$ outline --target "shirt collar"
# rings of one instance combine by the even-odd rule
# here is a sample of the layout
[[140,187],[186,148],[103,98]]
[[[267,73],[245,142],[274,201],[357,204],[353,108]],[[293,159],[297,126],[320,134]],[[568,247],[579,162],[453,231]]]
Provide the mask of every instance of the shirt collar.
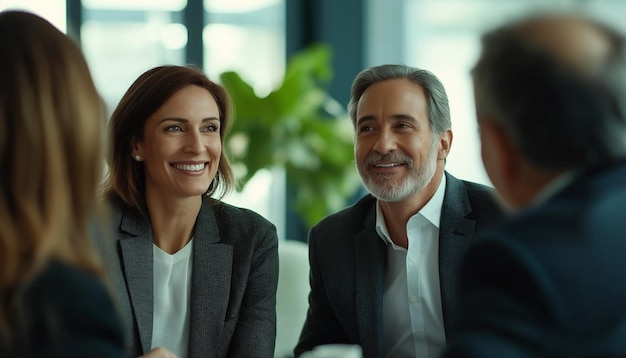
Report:
[[[446,178],[445,174],[444,174],[435,193],[419,212],[414,215],[421,215],[423,216],[436,227],[439,228],[444,196],[445,196]],[[376,205],[376,230],[381,239],[388,244],[393,244],[390,237],[384,218],[384,215],[380,204],[380,200],[377,200]]]
[[419,212],[430,222],[436,227],[439,228],[442,209],[444,197],[445,196],[446,178],[445,174],[444,174],[439,185],[437,190],[433,196]]
[[543,188],[535,197],[532,201],[532,207],[543,203],[555,196],[577,178],[579,174],[579,171],[569,171],[560,175],[554,179]]

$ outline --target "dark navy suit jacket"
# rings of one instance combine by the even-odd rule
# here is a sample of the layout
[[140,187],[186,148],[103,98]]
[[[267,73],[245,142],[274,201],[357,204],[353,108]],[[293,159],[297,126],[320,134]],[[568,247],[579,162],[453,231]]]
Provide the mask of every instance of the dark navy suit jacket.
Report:
[[12,352],[6,352],[0,343],[0,357],[65,358],[91,357],[98,358],[118,358],[122,356],[123,346],[122,326],[114,306],[110,293],[100,279],[77,268],[53,259],[31,282],[26,285],[17,305],[11,314],[18,319],[19,326],[11,326],[14,345]]
[[588,171],[547,201],[525,211],[487,232],[469,248],[462,269],[459,304],[461,312],[460,319],[449,341],[447,357],[626,357],[626,161]]
[[[310,276],[311,289],[308,314],[298,343],[295,349],[296,357],[320,344],[341,343],[356,344],[362,346],[364,358],[383,358],[383,298],[386,246],[375,230],[376,214],[376,199],[368,195],[354,205],[326,218],[312,228],[309,234]],[[439,240],[439,270],[443,316],[446,330],[454,295],[456,273],[461,257],[475,232],[483,227],[500,218],[501,212],[492,195],[492,188],[460,180],[446,172],[447,181],[441,216]]]

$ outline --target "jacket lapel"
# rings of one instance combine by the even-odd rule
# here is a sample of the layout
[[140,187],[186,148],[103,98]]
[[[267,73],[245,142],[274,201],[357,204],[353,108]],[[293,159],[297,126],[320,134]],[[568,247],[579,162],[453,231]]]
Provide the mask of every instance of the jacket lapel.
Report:
[[383,326],[382,316],[384,280],[384,272],[386,256],[386,248],[384,243],[379,237],[375,230],[376,210],[376,200],[366,216],[364,230],[355,236],[355,248],[356,308],[358,329],[363,351],[370,352],[372,357],[382,356],[383,338],[382,326]]
[[[375,229],[375,201],[368,213],[364,222],[364,230],[355,236],[356,302],[357,322],[363,350],[369,352],[376,352],[375,356],[382,356],[383,339],[382,326],[382,313],[384,281],[384,272],[386,257],[386,247],[384,243],[379,237]],[[440,287],[442,298],[442,309],[446,334],[450,325],[450,316],[449,312],[454,302],[457,273],[465,250],[470,243],[470,238],[474,235],[475,221],[465,218],[472,210],[464,183],[458,179],[446,172],[446,188],[442,210],[440,226],[439,261]]]
[[440,287],[442,299],[442,310],[444,321],[444,325],[447,336],[450,323],[450,311],[454,305],[456,283],[456,279],[462,258],[466,247],[470,244],[470,240],[473,235],[476,221],[465,218],[472,210],[471,206],[464,183],[446,172],[446,187],[441,216],[440,225],[439,260]]
[[120,229],[130,235],[120,240],[121,255],[123,263],[124,273],[135,318],[143,351],[146,352],[150,350],[151,346],[153,322],[153,242],[149,219],[136,212],[125,210],[120,225]]
[[212,200],[204,199],[196,224],[194,238],[192,272],[192,280],[191,284],[189,357],[214,357],[217,353],[222,329],[224,325],[231,287],[231,275],[233,262],[233,249],[232,245],[220,243],[219,231]]

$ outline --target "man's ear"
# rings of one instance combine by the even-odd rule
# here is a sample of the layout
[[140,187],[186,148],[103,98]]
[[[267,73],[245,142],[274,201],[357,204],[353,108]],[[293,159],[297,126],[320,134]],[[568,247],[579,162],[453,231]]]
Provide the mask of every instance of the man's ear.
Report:
[[483,163],[486,171],[491,181],[505,201],[509,201],[514,198],[513,191],[519,179],[520,171],[520,157],[517,149],[512,142],[504,129],[497,121],[489,120],[481,120],[480,125],[481,153]]
[[439,134],[439,146],[438,150],[437,159],[441,160],[445,160],[449,154],[452,143],[453,138],[453,134],[451,129],[447,129]]

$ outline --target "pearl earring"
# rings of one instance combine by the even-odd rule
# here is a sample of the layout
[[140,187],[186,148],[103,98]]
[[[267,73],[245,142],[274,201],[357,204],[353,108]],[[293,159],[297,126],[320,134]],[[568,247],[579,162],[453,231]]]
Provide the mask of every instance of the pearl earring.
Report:
[[136,155],[134,158],[137,162],[141,162],[142,161],[142,157],[140,155]]

